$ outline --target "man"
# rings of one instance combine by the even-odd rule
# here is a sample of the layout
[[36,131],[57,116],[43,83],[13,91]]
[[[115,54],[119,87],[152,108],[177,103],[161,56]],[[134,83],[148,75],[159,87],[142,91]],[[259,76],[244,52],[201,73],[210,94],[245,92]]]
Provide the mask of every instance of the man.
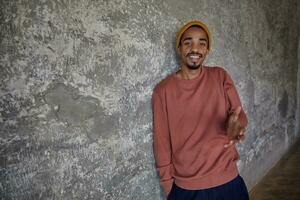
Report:
[[211,47],[211,35],[206,25],[200,21],[191,21],[184,25],[179,31],[176,38],[176,49],[181,61],[180,70],[170,75],[160,82],[154,89],[152,97],[153,115],[153,130],[154,152],[156,166],[160,176],[160,182],[169,200],[240,200],[249,199],[247,189],[243,180],[239,175],[236,163],[239,158],[235,144],[243,140],[245,128],[248,122],[246,115],[242,108],[239,97],[232,80],[226,71],[219,67],[211,67],[203,66],[203,62]]

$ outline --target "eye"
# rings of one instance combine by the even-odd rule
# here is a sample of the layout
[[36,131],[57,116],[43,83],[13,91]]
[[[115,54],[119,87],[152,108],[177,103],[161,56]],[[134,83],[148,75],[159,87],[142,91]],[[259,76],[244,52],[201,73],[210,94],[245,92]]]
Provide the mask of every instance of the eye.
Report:
[[191,45],[191,41],[187,40],[188,41],[184,41],[183,44],[186,46],[190,46]]
[[205,42],[200,42],[200,45],[204,47],[208,44]]

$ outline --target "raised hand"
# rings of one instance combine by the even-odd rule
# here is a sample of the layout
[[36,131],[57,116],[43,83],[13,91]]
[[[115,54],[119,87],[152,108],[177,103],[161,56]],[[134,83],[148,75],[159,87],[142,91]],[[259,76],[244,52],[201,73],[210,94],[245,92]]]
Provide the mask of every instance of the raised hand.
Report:
[[226,129],[229,141],[229,143],[225,144],[224,147],[227,148],[233,145],[238,142],[242,142],[243,141],[245,136],[244,137],[245,128],[240,122],[238,119],[242,108],[239,105],[229,117],[228,121],[227,122],[227,129]]

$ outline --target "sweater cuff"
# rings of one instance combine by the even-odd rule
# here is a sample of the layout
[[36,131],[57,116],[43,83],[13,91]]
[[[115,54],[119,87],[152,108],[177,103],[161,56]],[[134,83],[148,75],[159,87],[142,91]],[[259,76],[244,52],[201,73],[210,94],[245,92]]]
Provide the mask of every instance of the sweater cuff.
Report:
[[166,196],[168,196],[171,191],[173,185],[174,179],[173,178],[171,179],[166,181],[160,182],[161,185],[163,189]]
[[[242,109],[239,115],[238,119],[241,124],[245,127],[248,125],[248,120],[246,115],[243,109]],[[234,111],[234,109],[233,109],[228,112],[228,116],[230,116]]]

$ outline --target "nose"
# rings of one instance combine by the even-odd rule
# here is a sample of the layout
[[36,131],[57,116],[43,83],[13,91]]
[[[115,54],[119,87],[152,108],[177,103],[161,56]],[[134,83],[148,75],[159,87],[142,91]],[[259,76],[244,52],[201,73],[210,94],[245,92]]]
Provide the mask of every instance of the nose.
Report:
[[198,52],[200,47],[199,46],[198,44],[193,42],[191,47],[191,51],[194,52]]

